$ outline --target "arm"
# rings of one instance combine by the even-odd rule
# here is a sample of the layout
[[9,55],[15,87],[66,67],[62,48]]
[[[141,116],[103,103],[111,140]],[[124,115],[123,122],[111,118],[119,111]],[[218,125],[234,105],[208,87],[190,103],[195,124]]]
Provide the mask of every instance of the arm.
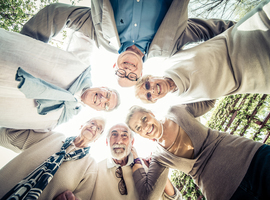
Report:
[[35,132],[34,130],[26,129],[18,130],[20,129],[14,129],[0,128],[0,145],[13,151],[17,153],[19,153],[24,150],[28,148],[34,144],[51,135],[52,133],[53,132],[39,133]]
[[[171,183],[168,178],[168,168],[165,167],[160,165],[156,160],[151,160],[150,165],[148,171],[148,173],[146,173],[143,167],[140,163],[135,163],[133,167],[132,168],[133,173],[133,177],[137,191],[140,196],[140,199],[156,199],[160,197],[162,195],[164,199],[168,199],[173,200],[180,199],[180,192],[175,189],[173,185]],[[157,194],[157,192],[161,190],[161,186],[156,185],[161,182],[165,182],[166,180],[166,185],[163,184],[164,191],[163,194]],[[132,147],[132,151],[134,159],[138,158],[138,156],[135,149],[133,148]]]
[[233,26],[237,22],[227,20],[215,19],[207,19],[193,18],[189,18],[187,24],[185,31],[179,38],[176,45],[177,45],[177,51],[181,50],[184,45],[194,42],[206,41],[212,38],[228,29]]
[[186,105],[186,109],[193,114],[195,118],[199,117],[203,115],[209,111],[214,107],[216,100],[208,100],[210,101],[205,101],[197,102],[193,103],[185,104]]
[[92,39],[96,38],[95,37],[94,29],[91,14],[91,8],[68,5],[66,4],[57,3],[53,4],[47,6],[41,10],[24,25],[21,34],[23,34],[33,38],[47,43],[50,39],[52,37],[56,35],[65,27],[73,29],[73,30],[82,32],[83,34]]

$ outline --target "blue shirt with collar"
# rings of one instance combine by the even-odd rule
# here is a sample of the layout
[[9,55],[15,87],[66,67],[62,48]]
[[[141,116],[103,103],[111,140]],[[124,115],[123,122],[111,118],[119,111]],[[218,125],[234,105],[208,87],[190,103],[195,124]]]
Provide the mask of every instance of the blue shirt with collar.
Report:
[[147,54],[150,45],[158,29],[170,6],[173,0],[110,0],[114,13],[116,25],[118,32],[121,45],[119,50],[119,54],[125,51],[126,49],[134,44],[139,48],[142,53]]

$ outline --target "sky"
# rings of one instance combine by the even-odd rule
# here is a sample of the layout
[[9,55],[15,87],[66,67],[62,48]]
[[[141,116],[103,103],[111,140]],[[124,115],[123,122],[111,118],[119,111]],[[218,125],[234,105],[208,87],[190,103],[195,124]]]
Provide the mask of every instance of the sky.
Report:
[[[104,117],[106,120],[106,125],[105,130],[102,136],[98,141],[91,145],[90,153],[96,160],[98,162],[106,158],[109,154],[106,144],[105,136],[110,128],[117,123],[124,123],[129,108],[134,105],[139,105],[151,110],[155,114],[156,118],[162,120],[170,106],[174,105],[179,103],[179,99],[173,94],[169,94],[164,98],[153,104],[145,104],[135,97],[134,87],[130,88],[121,88],[117,83],[114,73],[113,65],[116,61],[118,55],[110,53],[102,48],[97,49],[92,57],[92,69],[91,71],[93,87],[104,86],[115,89],[120,93],[121,105],[115,110],[110,112],[96,111],[88,107],[83,107],[82,111],[70,121],[57,127],[54,131],[64,133],[67,137],[70,136],[78,135],[80,126],[91,118],[98,116]],[[164,69],[165,71],[168,67],[162,58],[155,58],[147,60],[144,64],[143,74],[151,74],[153,75],[162,76]],[[135,141],[134,145],[140,157],[147,157],[154,149],[154,142],[150,141],[139,136],[135,135]],[[0,147],[1,160],[0,161],[0,168],[6,164],[10,160],[18,154],[4,148]],[[76,5],[89,6],[90,0],[85,0]],[[68,3],[70,0],[61,0],[60,2]],[[61,40],[61,36],[57,40]]]

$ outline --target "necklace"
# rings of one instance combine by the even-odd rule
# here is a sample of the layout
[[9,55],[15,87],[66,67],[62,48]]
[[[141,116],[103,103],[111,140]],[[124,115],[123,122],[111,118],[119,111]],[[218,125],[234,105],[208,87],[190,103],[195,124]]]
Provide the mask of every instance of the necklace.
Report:
[[162,131],[161,134],[159,138],[157,138],[157,142],[160,138],[161,140],[161,138],[163,135],[164,131],[163,130],[163,126],[161,122]]

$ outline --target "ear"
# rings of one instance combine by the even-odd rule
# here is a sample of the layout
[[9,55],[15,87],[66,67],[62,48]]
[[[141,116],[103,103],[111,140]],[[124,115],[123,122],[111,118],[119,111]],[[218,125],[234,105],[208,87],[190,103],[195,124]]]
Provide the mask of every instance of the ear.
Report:
[[106,146],[108,146],[108,142],[106,137]]
[[113,68],[117,67],[116,66],[116,63],[114,63]]
[[133,146],[135,139],[134,141],[134,137],[131,143]]
[[155,139],[148,139],[155,142],[157,140]]
[[83,126],[82,124],[79,129],[80,131],[83,127]]

